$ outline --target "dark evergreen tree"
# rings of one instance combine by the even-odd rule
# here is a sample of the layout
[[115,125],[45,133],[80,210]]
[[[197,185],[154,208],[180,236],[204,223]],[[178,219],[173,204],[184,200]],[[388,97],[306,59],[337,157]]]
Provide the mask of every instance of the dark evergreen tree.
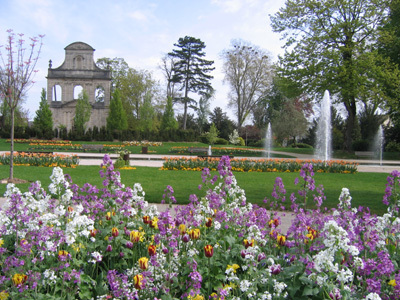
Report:
[[177,59],[173,68],[173,75],[171,80],[176,84],[180,85],[179,89],[184,94],[180,97],[174,100],[181,103],[184,105],[183,124],[183,129],[187,129],[187,110],[192,104],[195,108],[197,101],[188,96],[190,92],[197,93],[201,95],[205,93],[210,93],[212,89],[210,81],[214,77],[207,74],[216,69],[212,66],[214,62],[210,61],[204,59],[205,53],[204,51],[205,45],[201,40],[190,36],[185,36],[184,38],[180,38],[177,44],[173,45],[178,48],[167,54],[170,56]]
[[35,116],[33,125],[37,135],[38,135],[39,138],[45,137],[43,138],[49,139],[52,137],[53,133],[53,124],[52,113],[46,98],[46,91],[43,87],[42,89],[41,96],[41,100],[39,106],[39,108],[36,112],[36,116]]
[[219,107],[215,107],[213,111],[210,115],[210,119],[211,123],[215,123],[214,124],[217,129],[219,133],[219,137],[223,138],[227,140],[229,139],[229,135],[232,134],[233,130],[235,127],[235,125],[232,120],[230,120],[226,113]]

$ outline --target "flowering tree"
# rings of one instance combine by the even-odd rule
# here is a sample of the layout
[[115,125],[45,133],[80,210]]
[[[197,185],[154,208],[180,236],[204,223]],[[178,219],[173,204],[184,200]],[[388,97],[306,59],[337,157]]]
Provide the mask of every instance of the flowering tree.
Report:
[[23,34],[16,34],[11,30],[7,30],[8,34],[7,43],[4,45],[0,45],[0,95],[8,106],[11,113],[11,131],[10,135],[11,141],[10,174],[9,180],[13,181],[13,163],[14,141],[14,113],[20,101],[30,86],[34,83],[32,80],[34,75],[37,71],[35,69],[41,50],[43,34],[38,37],[34,37],[30,38],[30,43],[27,47],[23,38]]

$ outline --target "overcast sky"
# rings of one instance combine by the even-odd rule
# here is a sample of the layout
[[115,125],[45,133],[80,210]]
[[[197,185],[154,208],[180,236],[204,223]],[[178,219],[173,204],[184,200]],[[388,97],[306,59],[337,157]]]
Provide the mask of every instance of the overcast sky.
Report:
[[34,79],[35,83],[28,92],[24,106],[29,110],[29,115],[32,120],[39,106],[41,89],[47,87],[46,79],[49,59],[53,62],[52,68],[60,66],[64,60],[66,46],[77,41],[85,42],[95,49],[94,56],[95,61],[100,57],[123,58],[132,68],[150,70],[155,79],[162,81],[163,76],[158,67],[162,56],[172,50],[180,37],[191,36],[201,39],[205,44],[206,59],[215,61],[212,84],[216,92],[215,98],[211,104],[211,109],[219,105],[233,119],[233,112],[227,108],[228,86],[223,84],[222,62],[219,55],[223,49],[229,48],[232,39],[243,39],[270,52],[276,62],[278,54],[282,54],[280,35],[271,31],[269,15],[274,14],[284,5],[285,0],[0,0],[0,44],[5,44],[7,35],[6,30],[13,29],[15,33],[24,33],[26,38],[44,34],[42,53],[37,67],[38,71]]

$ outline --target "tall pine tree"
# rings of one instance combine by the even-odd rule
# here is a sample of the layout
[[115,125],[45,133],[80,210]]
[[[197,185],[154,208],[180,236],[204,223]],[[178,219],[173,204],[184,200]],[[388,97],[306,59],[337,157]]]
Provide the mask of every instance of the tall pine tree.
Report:
[[53,124],[52,113],[46,99],[46,91],[43,87],[42,89],[41,96],[41,100],[39,105],[39,109],[36,111],[36,115],[34,119],[34,128],[38,137],[38,138],[42,138],[51,139],[53,134],[52,130],[53,128]]
[[[187,111],[191,104],[197,104],[194,99],[189,97],[189,92],[197,93],[201,95],[211,92],[212,88],[210,80],[214,77],[208,74],[216,68],[212,67],[214,61],[209,61],[204,59],[205,54],[204,49],[206,44],[199,39],[188,36],[183,37],[185,38],[180,38],[177,44],[173,45],[178,48],[167,54],[172,58],[176,58],[177,60],[173,67],[173,75],[171,81],[180,85],[179,91],[183,91],[182,97],[176,98],[175,101],[180,102],[184,105],[183,129],[186,129]],[[198,105],[192,105],[195,107]]]

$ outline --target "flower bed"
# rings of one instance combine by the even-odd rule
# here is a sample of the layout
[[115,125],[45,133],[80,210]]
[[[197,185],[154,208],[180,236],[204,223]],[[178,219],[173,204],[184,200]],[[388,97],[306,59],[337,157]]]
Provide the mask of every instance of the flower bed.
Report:
[[[232,173],[228,157],[223,157],[218,166],[219,176],[212,176],[207,168],[202,172],[203,187],[207,191],[204,197],[190,196],[190,205],[177,207],[173,216],[171,209],[159,213],[154,206],[148,207],[141,185],[135,183],[132,188],[121,185],[119,173],[115,171],[111,160],[106,154],[99,174],[104,180],[101,189],[87,184],[79,188],[58,168],[54,168],[47,193],[37,181],[26,193],[22,193],[12,184],[8,185],[6,195],[8,201],[0,214],[0,296],[4,299],[134,299],[378,299],[398,299],[400,295],[399,249],[400,227],[398,193],[400,173],[396,171],[389,176],[384,201],[388,206],[388,213],[381,217],[371,215],[366,208],[352,209],[350,192],[344,188],[340,196],[338,208],[329,212],[322,209],[323,189],[314,185],[312,164],[305,164],[299,172],[299,193],[290,195],[294,217],[292,224],[287,233],[280,231],[280,218],[272,211],[247,203],[244,191],[238,186]],[[271,198],[264,201],[272,209],[280,206],[287,196],[282,182],[278,176]],[[163,196],[163,201],[174,203],[173,188],[168,185]],[[310,201],[314,201],[319,209],[311,210],[306,208]]]
[[[340,161],[335,161],[307,160],[274,159],[235,159],[230,160],[231,163],[232,171],[245,172],[299,172],[303,164],[308,163],[312,163],[316,172],[337,173],[356,173],[358,164],[352,162]],[[216,171],[219,163],[219,158],[209,158],[205,159],[201,158],[191,158],[184,157],[180,158],[164,158],[162,170],[187,170],[200,171],[206,168]]]
[[[29,150],[36,151],[69,151],[83,151],[82,145],[80,144],[57,143],[53,142],[52,143],[48,143],[42,142],[44,143],[30,143],[29,146]],[[115,152],[120,151],[123,147],[124,149],[125,145],[103,144],[103,152]]]
[[[260,151],[260,149],[258,148],[246,148],[226,147],[212,147],[211,149],[213,155],[217,155],[221,156],[225,155],[236,156],[262,156],[264,155],[264,151]],[[169,149],[169,153],[174,154],[188,154],[186,155],[192,154],[188,149],[191,147],[180,146],[176,146],[178,147],[172,147]]]
[[125,141],[124,140],[123,145],[130,146],[136,146],[147,147],[151,146],[153,147],[162,146],[162,142],[158,142],[142,141]]
[[[34,166],[53,167],[68,167],[75,168],[79,163],[79,158],[75,155],[49,154],[51,153],[32,153],[18,152],[14,152],[13,161],[14,165]],[[0,156],[0,165],[10,165],[10,153],[6,153]]]
[[[49,143],[66,144],[71,144],[72,142],[68,140],[44,140],[36,139],[38,140],[32,139],[14,139],[14,143],[26,143],[30,144],[31,143]],[[9,139],[8,139],[5,141],[9,143],[12,141]]]

